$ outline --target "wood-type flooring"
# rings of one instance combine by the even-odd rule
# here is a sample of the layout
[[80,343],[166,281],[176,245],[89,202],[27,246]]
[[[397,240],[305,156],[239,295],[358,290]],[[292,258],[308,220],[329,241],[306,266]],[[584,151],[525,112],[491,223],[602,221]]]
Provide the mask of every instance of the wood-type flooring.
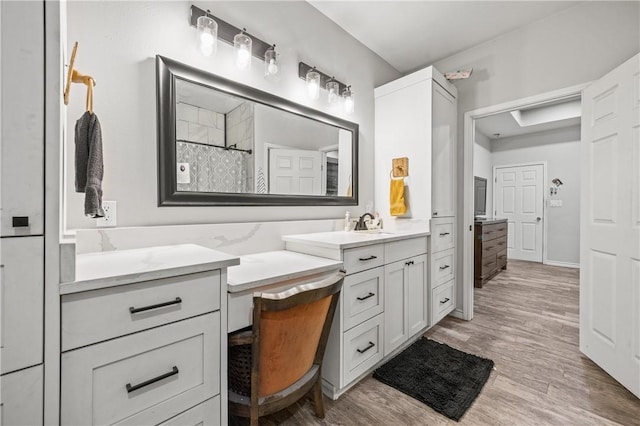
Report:
[[[427,337],[464,351],[494,360],[495,368],[481,393],[459,423],[440,415],[427,406],[369,376],[348,391],[335,402],[325,397],[325,419],[315,418],[311,399],[304,399],[290,408],[260,419],[260,425],[578,425],[640,425],[640,401],[578,350],[579,270],[549,266],[531,262],[509,261],[508,269],[499,274],[481,289],[475,289],[475,307],[473,321],[465,321],[448,317],[426,332]],[[229,419],[234,424],[247,425],[246,419]]]

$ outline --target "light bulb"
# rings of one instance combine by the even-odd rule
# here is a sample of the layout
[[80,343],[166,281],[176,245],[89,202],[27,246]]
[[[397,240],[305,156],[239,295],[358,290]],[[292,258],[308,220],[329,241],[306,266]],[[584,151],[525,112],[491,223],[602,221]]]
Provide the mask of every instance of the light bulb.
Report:
[[243,70],[249,68],[251,64],[252,46],[252,39],[243,32],[245,31],[243,28],[242,32],[234,36],[234,46],[236,51],[235,60],[236,65],[239,69]]
[[333,80],[331,80],[326,84],[326,88],[328,92],[328,97],[327,99],[329,104],[334,104],[338,102],[339,98],[339,85],[337,81]]
[[214,39],[213,35],[207,32],[202,32],[200,36],[200,40],[199,47],[202,54],[206,56],[210,56],[213,52],[215,39]]
[[275,59],[271,59],[267,67],[269,74],[276,74],[278,71],[278,67],[275,62]]
[[209,12],[208,10],[206,15],[200,16],[197,20],[197,31],[198,35],[197,42],[199,49],[204,56],[210,56],[216,53],[217,43],[217,37],[218,25],[213,19],[208,16]]
[[314,100],[319,98],[320,80],[320,74],[313,68],[306,73],[307,92],[309,97]]
[[246,46],[242,45],[237,51],[236,56],[236,64],[238,68],[243,69],[247,68],[250,63],[251,57],[251,53],[247,50]]
[[349,97],[350,98],[345,99],[345,112],[350,113],[352,113],[354,110],[354,103],[353,99]]

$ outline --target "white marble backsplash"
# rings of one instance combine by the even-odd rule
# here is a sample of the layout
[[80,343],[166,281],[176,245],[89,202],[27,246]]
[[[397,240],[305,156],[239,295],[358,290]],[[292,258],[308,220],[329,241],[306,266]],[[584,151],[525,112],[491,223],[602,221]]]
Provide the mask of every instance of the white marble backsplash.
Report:
[[314,220],[271,222],[190,225],[157,226],[124,228],[113,228],[76,230],[76,254],[83,254],[95,252],[109,251],[192,243],[231,254],[240,255],[250,254],[285,249],[285,244],[281,237],[285,235],[335,231],[344,229],[344,219],[326,219],[324,220]]

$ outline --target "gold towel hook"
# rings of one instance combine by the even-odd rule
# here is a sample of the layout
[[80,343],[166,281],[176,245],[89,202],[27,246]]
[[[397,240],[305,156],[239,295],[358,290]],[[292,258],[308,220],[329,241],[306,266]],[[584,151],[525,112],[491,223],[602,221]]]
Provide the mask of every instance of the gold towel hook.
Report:
[[91,112],[92,110],[93,98],[92,87],[96,85],[95,79],[88,75],[84,75],[80,73],[74,68],[74,64],[78,46],[78,42],[75,42],[72,52],[64,92],[64,104],[68,106],[69,100],[69,96],[71,85],[71,83],[81,83],[86,85],[88,89],[87,96],[87,110],[89,110],[89,99],[91,104]]

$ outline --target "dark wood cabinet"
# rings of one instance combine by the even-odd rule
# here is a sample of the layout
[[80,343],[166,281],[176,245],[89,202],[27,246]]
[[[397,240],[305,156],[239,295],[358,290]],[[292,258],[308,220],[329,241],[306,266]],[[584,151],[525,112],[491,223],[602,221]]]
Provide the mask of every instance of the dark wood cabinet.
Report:
[[494,219],[492,220],[475,221],[474,225],[475,229],[474,246],[474,286],[480,288],[488,281],[501,271],[507,267],[507,219]]

